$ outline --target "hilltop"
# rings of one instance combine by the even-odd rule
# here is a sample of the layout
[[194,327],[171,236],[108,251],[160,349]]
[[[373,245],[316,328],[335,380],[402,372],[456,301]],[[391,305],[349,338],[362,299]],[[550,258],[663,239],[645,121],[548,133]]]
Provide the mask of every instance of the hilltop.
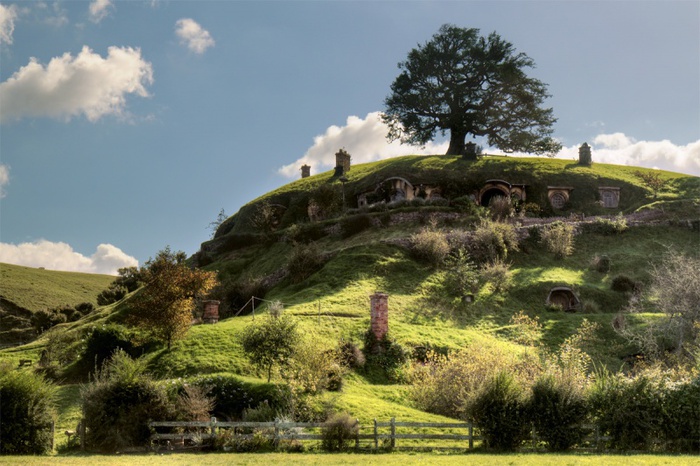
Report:
[[[593,163],[589,168],[570,161],[541,158],[483,157],[474,163],[447,156],[411,156],[352,166],[344,175],[331,171],[294,181],[248,203],[220,225],[214,237],[189,259],[193,265],[218,272],[221,284],[214,297],[221,301],[219,323],[193,326],[185,339],[174,343],[172,351],[153,344],[138,347],[153,374],[162,379],[233,373],[251,384],[263,383],[241,349],[240,336],[274,303],[297,321],[304,334],[320,348],[334,348],[342,341],[361,346],[370,321],[369,296],[380,290],[388,295],[389,333],[415,358],[428,349],[447,352],[473,347],[495,347],[518,354],[532,350],[533,343],[553,351],[580,327],[584,319],[597,324],[590,349],[594,362],[616,370],[640,350],[614,332],[611,322],[628,304],[632,293],[613,290],[613,280],[622,276],[641,287],[648,285],[650,264],[656,263],[671,249],[696,257],[700,252],[700,178],[674,173]],[[468,301],[449,290],[450,269],[419,259],[412,246],[416,233],[431,231],[444,235],[451,245],[469,245],[475,231],[493,212],[475,204],[494,198],[506,188],[520,196],[519,211],[504,220],[516,230],[518,247],[509,249],[505,260],[512,275],[512,286],[501,291],[488,281]],[[392,416],[435,423],[443,417],[418,410],[409,397],[405,379],[391,380],[378,374],[348,373],[342,392],[320,396],[318,403],[349,411],[363,422]],[[96,310],[87,318],[58,326],[66,363],[55,375],[58,380],[85,380],[78,358],[82,343],[98,326],[125,324],[131,295],[116,303]],[[550,253],[533,235],[554,221],[564,220],[576,228],[572,255],[561,258]],[[0,358],[16,363],[20,358],[38,359],[51,340],[45,336],[34,343],[0,352]],[[553,288],[568,286],[581,302],[575,313],[544,304]],[[523,343],[522,327],[512,318],[521,312],[542,325],[534,341]],[[18,280],[3,281],[3,293],[30,309],[42,308],[38,297],[19,301]],[[62,422],[71,423],[77,418],[77,388],[65,384],[66,408]],[[663,189],[654,194],[636,173],[657,173],[665,183]],[[114,277],[83,277],[98,288],[90,292],[93,299]],[[642,325],[659,317],[653,313],[627,317],[630,325]],[[569,196],[562,205],[552,206],[552,189]],[[605,189],[618,195],[616,206],[605,206]],[[609,269],[598,270],[594,263],[603,256],[609,259]],[[58,294],[57,287],[35,282],[48,295]],[[28,273],[22,268],[2,267],[10,273]],[[144,336],[137,328],[130,336],[142,342]],[[58,305],[66,299],[54,297]]]

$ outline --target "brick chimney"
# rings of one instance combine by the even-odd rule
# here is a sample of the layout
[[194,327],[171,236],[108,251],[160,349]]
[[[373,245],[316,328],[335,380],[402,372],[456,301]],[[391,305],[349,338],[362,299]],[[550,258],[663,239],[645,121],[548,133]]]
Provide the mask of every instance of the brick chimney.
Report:
[[381,292],[374,292],[376,293],[370,296],[370,315],[371,319],[370,326],[371,330],[377,341],[381,340],[388,332],[388,294]]
[[203,301],[204,306],[204,310],[202,318],[202,321],[207,324],[214,324],[218,322],[219,318],[219,309],[220,301],[214,300]]
[[301,177],[304,178],[309,177],[310,175],[310,171],[311,167],[310,166],[305,164],[301,166]]

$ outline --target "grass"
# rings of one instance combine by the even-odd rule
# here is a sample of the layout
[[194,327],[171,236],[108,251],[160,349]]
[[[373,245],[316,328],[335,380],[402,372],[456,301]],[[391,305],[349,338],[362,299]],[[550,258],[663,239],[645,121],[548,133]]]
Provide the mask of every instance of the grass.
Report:
[[96,304],[96,296],[108,287],[115,277],[108,275],[53,271],[21,266],[0,263],[0,296],[12,302],[16,305],[31,311],[57,307],[64,304],[74,305],[85,302]]
[[565,465],[570,466],[596,466],[602,464],[609,466],[648,466],[652,465],[687,466],[699,464],[696,456],[646,455],[553,454],[504,454],[492,455],[480,453],[451,454],[437,453],[411,453],[396,452],[377,454],[343,453],[339,454],[311,453],[298,454],[294,453],[234,453],[190,453],[123,455],[100,455],[80,454],[52,457],[30,456],[3,456],[3,465],[42,466],[66,465],[77,466],[117,466],[121,465],[138,466],[187,466],[191,465],[206,466],[213,466],[234,464],[251,466],[275,464],[288,465],[370,465],[397,466],[430,464],[444,466],[469,464],[476,466],[508,466],[512,465],[533,466]]

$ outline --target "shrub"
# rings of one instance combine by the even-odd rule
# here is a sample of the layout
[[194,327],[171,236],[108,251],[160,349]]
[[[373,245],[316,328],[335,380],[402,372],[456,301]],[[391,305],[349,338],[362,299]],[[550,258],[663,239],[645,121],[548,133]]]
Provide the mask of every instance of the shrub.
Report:
[[479,288],[480,280],[478,269],[469,256],[468,252],[464,249],[460,248],[448,256],[446,262],[447,266],[446,281],[446,286],[451,294],[462,297],[468,294],[477,292]]
[[584,300],[582,303],[582,308],[583,312],[588,313],[598,313],[600,312],[600,308],[599,304],[595,301],[591,300]]
[[241,338],[241,344],[249,360],[259,369],[265,371],[268,384],[271,379],[273,367],[277,365],[281,367],[288,365],[297,348],[301,335],[295,321],[285,314],[279,317],[268,315],[261,322],[252,324],[246,329]]
[[683,452],[700,452],[700,375],[692,379],[676,385],[667,390],[665,398],[665,413],[664,430],[667,441],[671,450]]
[[616,292],[627,293],[636,292],[640,290],[641,284],[635,281],[626,275],[621,274],[614,277],[611,283],[611,289]]
[[597,272],[602,273],[608,273],[611,268],[611,260],[609,256],[605,255],[596,255],[593,259],[591,263],[592,268],[596,270]]
[[372,218],[367,214],[358,214],[360,215],[347,216],[342,219],[340,223],[341,231],[342,238],[348,238],[354,235],[371,228],[373,225]]
[[627,230],[628,226],[626,220],[621,214],[613,220],[601,217],[597,217],[593,222],[582,224],[583,233],[596,234],[607,236],[617,235],[622,233]]
[[444,261],[450,251],[450,247],[445,234],[442,232],[433,228],[423,228],[420,232],[413,234],[410,239],[412,253],[417,260],[424,262],[434,267],[440,266]]
[[347,367],[353,369],[361,368],[366,363],[365,357],[360,348],[352,341],[341,341],[338,349],[340,362]]
[[573,253],[574,231],[573,225],[559,221],[555,221],[547,226],[542,233],[542,241],[548,251],[554,254],[558,258],[562,258],[570,255]]
[[494,293],[506,292],[512,285],[512,273],[510,270],[510,265],[501,260],[498,259],[493,262],[486,265],[481,269],[481,279],[490,284]]
[[495,261],[499,259],[504,260],[507,258],[509,252],[519,250],[517,236],[515,230],[512,225],[498,222],[483,221],[475,230],[472,238],[470,254],[473,259],[478,263],[482,264]]
[[625,450],[642,450],[650,448],[653,441],[663,435],[664,428],[663,424],[662,389],[659,383],[651,378],[644,375],[631,379],[627,378],[620,374],[611,375],[604,372],[597,377],[590,394],[589,399],[591,406],[591,411],[594,416],[602,434],[610,436],[610,447]]
[[131,340],[132,335],[125,327],[117,324],[110,324],[99,327],[93,327],[86,336],[85,348],[80,358],[80,365],[83,370],[91,373],[102,368],[103,364],[112,356],[114,352],[121,349],[129,355],[134,356],[134,346]]
[[101,306],[105,306],[119,301],[124,298],[127,293],[127,289],[121,286],[112,284],[108,289],[102,291],[97,297],[97,304]]
[[57,310],[40,310],[33,313],[30,318],[30,322],[38,334],[40,334],[56,325],[67,322],[66,315],[56,311]]
[[560,378],[548,374],[539,378],[533,385],[529,408],[530,416],[539,437],[546,442],[549,450],[556,451],[564,451],[581,442],[585,435],[585,431],[580,427],[587,415],[588,410],[585,395],[575,382]]
[[538,204],[530,202],[529,202],[522,205],[521,210],[526,216],[531,217],[539,217],[542,211],[542,210]]
[[322,448],[327,451],[342,451],[347,450],[350,442],[354,440],[359,432],[359,424],[357,420],[352,418],[348,413],[339,413],[330,417],[326,422],[322,428]]
[[308,244],[295,244],[288,259],[287,268],[292,282],[297,284],[301,282],[323,267],[325,259],[319,247],[313,242]]
[[342,385],[343,371],[337,359],[337,353],[333,350],[323,346],[315,335],[310,335],[295,346],[289,363],[284,365],[282,369],[282,377],[290,386],[295,395],[317,394],[332,387],[339,390]]
[[189,383],[203,389],[206,396],[214,400],[213,411],[217,418],[226,419],[241,419],[247,409],[255,409],[265,402],[274,412],[284,412],[289,408],[289,388],[283,385],[267,383],[254,384],[245,382],[232,375],[216,375],[214,376],[202,376],[192,379]]
[[509,323],[514,327],[512,334],[512,340],[519,344],[528,345],[534,345],[539,341],[542,335],[542,326],[539,322],[539,319],[536,315],[534,318],[529,316],[522,310],[512,316]]
[[486,383],[469,408],[469,414],[474,423],[480,428],[486,448],[502,451],[513,451],[528,437],[529,431],[527,416],[527,407],[523,390],[512,375],[508,372],[502,371]]
[[97,373],[93,382],[83,387],[81,393],[86,429],[86,443],[88,447],[104,451],[116,451],[122,448],[148,445],[151,433],[148,423],[152,420],[162,420],[170,418],[173,414],[165,389],[150,378],[145,372],[145,362],[141,360],[132,360],[124,351],[117,351],[109,362]]
[[264,276],[245,275],[236,279],[230,279],[222,283],[213,290],[212,297],[222,302],[222,317],[235,314],[244,306],[247,304],[252,297],[264,298],[267,293],[269,286],[268,282]]
[[0,372],[0,413],[1,417],[0,442],[0,454],[29,454],[38,455],[50,453],[52,445],[52,419],[54,415],[54,407],[55,387],[40,376],[26,371],[9,370]]
[[365,354],[366,362],[364,367],[365,373],[374,373],[379,372],[382,376],[387,378],[391,382],[400,382],[404,377],[402,370],[409,357],[409,352],[402,345],[397,342],[387,333],[381,340],[378,341],[370,328],[365,334],[364,348],[363,353]]
[[496,221],[500,221],[504,220],[513,216],[514,210],[509,197],[501,196],[496,196],[491,199],[489,203],[489,209],[491,216],[492,220]]

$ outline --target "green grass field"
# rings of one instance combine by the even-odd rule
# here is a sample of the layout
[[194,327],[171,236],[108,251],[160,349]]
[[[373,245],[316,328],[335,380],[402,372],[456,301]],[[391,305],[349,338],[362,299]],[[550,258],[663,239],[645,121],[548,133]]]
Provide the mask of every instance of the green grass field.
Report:
[[166,454],[120,455],[77,455],[46,457],[29,456],[31,457],[7,456],[2,457],[2,463],[6,465],[41,466],[67,465],[74,466],[118,466],[122,465],[137,466],[202,466],[235,465],[266,466],[271,464],[286,465],[317,465],[322,466],[345,465],[373,465],[392,466],[423,465],[427,464],[444,466],[468,464],[475,466],[558,466],[562,465],[571,466],[692,466],[700,464],[700,458],[694,456],[575,454],[514,454],[488,455],[476,453],[458,454],[435,453],[330,454],[300,454],[268,453],[243,454],[217,453],[186,454],[180,453]]

